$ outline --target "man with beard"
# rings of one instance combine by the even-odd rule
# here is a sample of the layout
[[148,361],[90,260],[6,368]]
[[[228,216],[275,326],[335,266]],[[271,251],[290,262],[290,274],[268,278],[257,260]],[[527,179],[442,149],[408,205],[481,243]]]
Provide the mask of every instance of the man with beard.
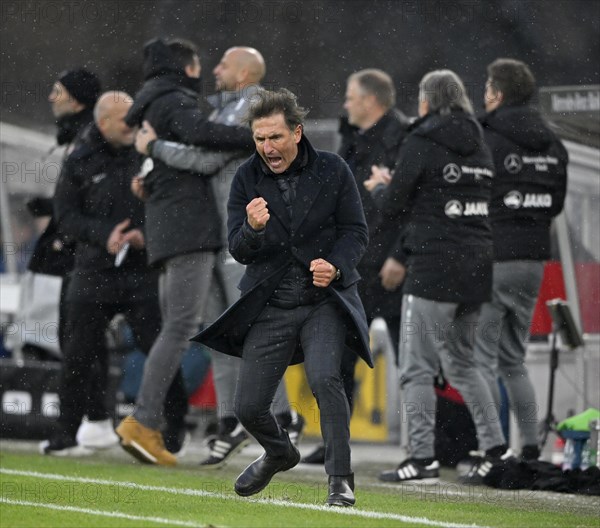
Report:
[[[148,357],[134,413],[123,420],[117,429],[123,448],[144,462],[165,465],[176,465],[176,457],[171,453],[179,451],[184,424],[172,425],[164,438],[161,433],[162,409],[166,392],[180,366],[190,336],[196,332],[201,321],[211,282],[216,256],[222,246],[221,220],[210,181],[192,170],[178,170],[155,158],[152,169],[143,180],[138,180],[137,194],[145,199],[146,224],[145,228],[149,264],[160,268],[159,295],[163,321],[161,331]],[[253,145],[249,129],[210,122],[201,113],[198,106],[201,67],[197,49],[192,43],[182,40],[164,41],[156,38],[144,47],[144,68],[146,81],[136,96],[134,104],[126,118],[131,127],[147,121],[155,129],[158,138],[224,150],[248,149]]]

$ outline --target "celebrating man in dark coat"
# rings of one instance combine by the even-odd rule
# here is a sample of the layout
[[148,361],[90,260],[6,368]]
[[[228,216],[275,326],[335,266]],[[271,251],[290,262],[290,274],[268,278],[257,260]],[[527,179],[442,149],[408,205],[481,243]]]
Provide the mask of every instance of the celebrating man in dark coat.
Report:
[[277,92],[259,91],[248,116],[257,152],[239,168],[233,182],[228,205],[228,235],[230,252],[235,259],[248,266],[240,283],[243,297],[196,339],[217,350],[243,357],[236,397],[236,414],[243,425],[267,451],[238,477],[234,490],[241,496],[253,495],[266,487],[274,474],[295,467],[301,456],[269,409],[275,392],[288,364],[304,360],[308,381],[319,405],[326,450],[325,468],[329,478],[328,505],[351,506],[354,502],[349,440],[349,409],[341,381],[340,365],[345,346],[349,346],[372,366],[365,313],[355,285],[360,278],[356,266],[368,245],[368,233],[360,198],[352,173],[338,155],[314,150],[303,134],[302,124],[305,111],[297,105],[295,96],[285,89]]

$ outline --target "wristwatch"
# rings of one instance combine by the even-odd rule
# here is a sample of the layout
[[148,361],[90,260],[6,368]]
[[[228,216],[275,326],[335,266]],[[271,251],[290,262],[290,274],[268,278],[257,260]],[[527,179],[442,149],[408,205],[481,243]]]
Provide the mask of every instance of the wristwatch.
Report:
[[336,268],[336,272],[335,279],[336,281],[340,280],[341,276],[341,272],[339,268]]

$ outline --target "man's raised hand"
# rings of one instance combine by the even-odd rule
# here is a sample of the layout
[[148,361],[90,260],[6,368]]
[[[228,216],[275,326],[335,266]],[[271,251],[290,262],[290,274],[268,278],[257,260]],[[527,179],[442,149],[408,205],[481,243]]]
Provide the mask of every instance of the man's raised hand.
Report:
[[263,198],[259,197],[253,199],[246,207],[248,224],[255,230],[258,231],[264,229],[270,217],[270,215],[267,206],[267,202]]

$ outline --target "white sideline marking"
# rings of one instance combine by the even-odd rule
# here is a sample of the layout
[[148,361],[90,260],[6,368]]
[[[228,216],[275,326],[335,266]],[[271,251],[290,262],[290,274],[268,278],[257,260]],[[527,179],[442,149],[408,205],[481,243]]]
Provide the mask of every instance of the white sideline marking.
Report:
[[156,517],[140,516],[123,513],[92,509],[77,507],[27,501],[7,499],[2,496],[0,503],[12,505],[43,508],[54,510],[79,513],[107,517],[164,524],[172,526],[180,526],[192,528],[206,528],[207,524],[199,524],[189,521],[183,521],[172,519]]
[[52,480],[67,481],[112,486],[117,485],[127,488],[145,491],[156,491],[178,495],[196,496],[238,501],[242,500],[254,503],[287,507],[345,515],[364,518],[396,520],[400,522],[418,524],[443,528],[486,528],[475,524],[463,524],[433,520],[422,517],[413,517],[404,515],[349,508],[334,508],[324,505],[319,505],[291,502],[278,499],[254,499],[240,498],[234,495],[221,494],[188,488],[173,488],[162,486],[147,485],[124,481],[71,476],[67,475],[8,469],[9,468],[0,468],[0,474],[14,475]]

